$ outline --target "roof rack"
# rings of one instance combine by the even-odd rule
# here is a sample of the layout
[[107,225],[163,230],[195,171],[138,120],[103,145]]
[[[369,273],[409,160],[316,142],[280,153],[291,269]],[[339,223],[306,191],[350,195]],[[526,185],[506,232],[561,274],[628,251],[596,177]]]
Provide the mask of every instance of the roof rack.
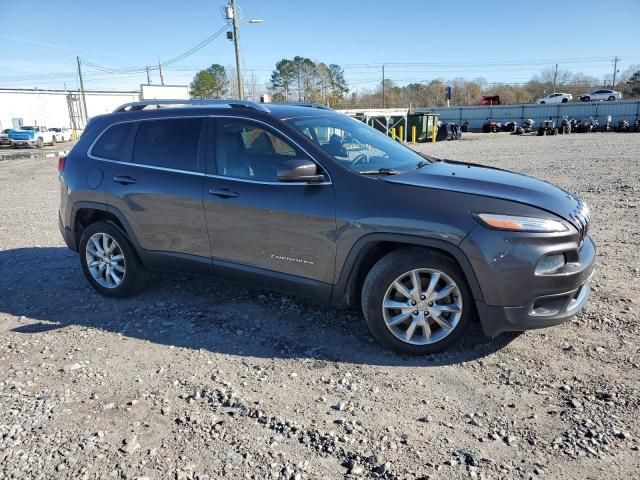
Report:
[[266,112],[270,111],[264,106],[251,101],[230,99],[226,100],[186,99],[188,100],[171,99],[173,100],[151,100],[126,103],[116,108],[112,113],[117,113],[142,110],[147,107],[154,106],[158,108],[188,106],[218,106],[232,108],[248,108]]
[[278,103],[274,103],[274,105],[284,105],[297,106],[327,110],[333,110],[333,109],[326,105],[314,102],[276,102]]

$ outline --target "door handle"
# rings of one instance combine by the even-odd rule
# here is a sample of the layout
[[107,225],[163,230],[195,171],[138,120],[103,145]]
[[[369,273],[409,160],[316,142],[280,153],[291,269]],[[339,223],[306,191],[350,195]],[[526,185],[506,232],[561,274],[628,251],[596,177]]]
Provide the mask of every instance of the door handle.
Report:
[[118,175],[120,176],[115,176],[113,179],[114,182],[117,183],[124,185],[136,184],[136,179],[133,178],[129,176],[123,175]]
[[223,198],[234,198],[239,196],[239,194],[238,193],[226,188],[218,188],[214,187],[214,188],[209,189],[209,194]]

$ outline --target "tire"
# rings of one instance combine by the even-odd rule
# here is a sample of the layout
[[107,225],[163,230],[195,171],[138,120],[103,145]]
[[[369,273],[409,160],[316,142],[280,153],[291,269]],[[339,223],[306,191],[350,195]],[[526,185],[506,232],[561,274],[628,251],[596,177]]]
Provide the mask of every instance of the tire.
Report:
[[554,135],[558,135],[559,130],[560,129],[556,128],[554,129],[552,134]]
[[582,101],[587,102],[589,102],[591,100],[589,96],[584,96],[583,98],[582,96]]
[[36,141],[36,148],[42,148],[44,145],[43,139],[40,136]]
[[54,146],[56,145],[56,140],[55,136],[53,136],[51,141],[51,145]]
[[[138,292],[144,285],[146,276],[142,265],[132,245],[126,237],[118,228],[111,224],[103,222],[97,222],[88,226],[81,235],[79,246],[79,254],[82,270],[89,284],[99,293],[108,297],[121,298],[130,296]],[[93,246],[92,250],[96,252],[96,246],[92,239],[97,239],[99,245],[104,246],[100,237],[105,235],[116,242],[116,247],[113,251],[112,265],[117,264],[124,270],[115,270],[115,267],[93,268],[93,274],[89,264],[99,260],[99,256],[90,254],[87,245],[91,241]],[[116,276],[122,278],[118,284],[108,275],[103,272],[108,273],[108,268],[113,268]],[[122,256],[121,260],[116,260],[117,256]],[[108,277],[110,282],[103,278]]]
[[545,101],[541,101],[540,104],[546,104],[546,102]]
[[[416,355],[422,355],[442,352],[460,341],[475,314],[475,305],[464,275],[454,260],[441,253],[421,248],[410,247],[397,250],[386,255],[373,266],[367,275],[362,288],[362,308],[369,330],[376,340],[386,347],[401,353]],[[434,299],[429,306],[429,298],[419,297],[416,291],[415,306],[393,286],[400,282],[409,282],[413,285],[411,272],[416,271],[421,283],[420,293],[428,294],[428,284],[437,272],[439,280],[432,291],[441,292],[453,285],[455,288],[452,293],[440,299]],[[385,301],[404,305],[402,310],[382,307]],[[436,310],[440,321],[444,321],[450,328],[445,329],[432,317]],[[412,326],[415,333],[408,341],[399,337],[405,336]],[[386,323],[394,317],[406,318],[392,326]],[[432,304],[446,308],[459,308],[458,312],[443,311]],[[425,322],[429,329],[429,335],[423,326],[415,322]],[[409,287],[405,286],[405,292],[409,293]]]
[[568,103],[568,99],[567,98],[563,98],[561,101],[561,103]]
[[614,101],[616,100],[615,96],[609,96],[608,101]]

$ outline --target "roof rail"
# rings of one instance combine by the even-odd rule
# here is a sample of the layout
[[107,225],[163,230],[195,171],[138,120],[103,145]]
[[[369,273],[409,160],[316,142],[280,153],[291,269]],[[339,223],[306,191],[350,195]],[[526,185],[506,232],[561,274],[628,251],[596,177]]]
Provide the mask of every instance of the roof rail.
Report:
[[333,110],[333,109],[326,105],[321,104],[316,102],[275,102],[274,105],[284,105],[299,106],[304,107],[321,109],[328,110]]
[[231,99],[225,100],[189,99],[186,100],[174,99],[168,100],[150,100],[126,103],[116,108],[112,113],[116,113],[142,110],[150,106],[155,106],[155,108],[189,106],[218,106],[232,108],[249,108],[265,112],[270,112],[265,106],[251,101]]

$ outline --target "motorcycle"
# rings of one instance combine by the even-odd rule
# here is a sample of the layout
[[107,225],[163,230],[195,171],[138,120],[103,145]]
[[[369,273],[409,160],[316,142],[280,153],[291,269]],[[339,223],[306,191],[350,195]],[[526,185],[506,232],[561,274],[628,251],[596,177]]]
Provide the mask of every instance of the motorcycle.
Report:
[[464,133],[467,133],[469,129],[470,122],[467,120],[465,120],[461,127],[461,131]]
[[635,121],[633,127],[632,126],[632,131],[636,132],[640,132],[640,119],[639,119]]
[[483,133],[497,133],[501,128],[501,124],[498,122],[492,119],[487,119],[487,120],[483,125],[482,129]]
[[564,117],[561,122],[559,133],[564,134],[569,134],[572,132],[572,128],[571,121],[567,118],[569,117]]
[[628,132],[631,130],[629,124],[627,120],[619,120],[617,124],[615,130],[617,132]]
[[518,126],[517,122],[513,121],[509,121],[511,122],[505,122],[502,126],[503,131],[513,133],[517,130]]

